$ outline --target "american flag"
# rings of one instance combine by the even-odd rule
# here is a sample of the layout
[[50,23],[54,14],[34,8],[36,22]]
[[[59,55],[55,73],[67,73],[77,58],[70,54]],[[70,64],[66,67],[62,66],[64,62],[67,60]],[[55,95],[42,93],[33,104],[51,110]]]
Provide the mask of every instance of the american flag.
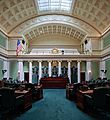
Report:
[[17,47],[16,52],[17,56],[18,54],[22,49],[22,43],[21,45],[20,40],[17,41]]

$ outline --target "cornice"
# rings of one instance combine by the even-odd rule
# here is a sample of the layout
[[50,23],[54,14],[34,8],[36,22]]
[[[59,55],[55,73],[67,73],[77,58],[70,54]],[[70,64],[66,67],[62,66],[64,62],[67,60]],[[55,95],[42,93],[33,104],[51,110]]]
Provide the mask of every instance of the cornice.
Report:
[[101,56],[99,55],[18,55],[20,56],[12,55],[8,55],[8,59],[16,59],[14,60],[19,59],[27,60],[30,61],[28,60],[37,61],[42,60],[43,61],[48,60],[46,61],[50,60],[54,61],[52,60],[59,60],[57,61],[61,60],[74,61],[75,60],[86,61],[87,59],[96,60],[100,60],[101,58]]
[[0,53],[0,57],[3,57],[8,59],[8,55],[1,52]]

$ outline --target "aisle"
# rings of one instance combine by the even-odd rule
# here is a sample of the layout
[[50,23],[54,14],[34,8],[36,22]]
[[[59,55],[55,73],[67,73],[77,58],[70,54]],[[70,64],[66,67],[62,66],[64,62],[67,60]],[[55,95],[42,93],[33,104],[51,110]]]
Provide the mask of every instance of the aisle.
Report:
[[42,101],[38,101],[34,103],[33,102],[32,109],[29,110],[20,116],[21,117],[16,118],[16,120],[93,120],[93,118],[92,118],[85,113],[84,113],[77,108],[75,103],[66,99],[65,94],[65,89],[45,89],[44,92],[44,99],[40,100]]

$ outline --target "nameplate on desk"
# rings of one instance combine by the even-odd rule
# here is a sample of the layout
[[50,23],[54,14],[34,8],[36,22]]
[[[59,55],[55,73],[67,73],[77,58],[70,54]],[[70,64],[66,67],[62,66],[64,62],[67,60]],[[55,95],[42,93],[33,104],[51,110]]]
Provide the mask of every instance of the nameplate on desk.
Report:
[[93,93],[93,90],[82,91],[80,90],[78,91],[84,94],[88,94],[91,93],[89,94]]
[[16,90],[15,93],[24,93],[24,94],[28,92],[29,91],[23,90],[24,91]]

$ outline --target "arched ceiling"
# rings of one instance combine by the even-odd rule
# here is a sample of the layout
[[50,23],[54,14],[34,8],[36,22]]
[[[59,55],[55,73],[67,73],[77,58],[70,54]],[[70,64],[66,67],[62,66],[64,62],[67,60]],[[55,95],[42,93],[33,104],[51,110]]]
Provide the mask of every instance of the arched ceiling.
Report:
[[[54,28],[53,27],[55,24],[56,28],[59,26],[59,23],[63,24],[66,28],[65,30],[66,32],[68,28],[68,24],[71,31],[75,28],[77,32],[78,30],[81,34],[83,33],[90,36],[99,36],[105,32],[106,30],[110,28],[110,0],[75,0],[72,10],[72,12],[68,13],[59,13],[48,11],[48,13],[41,13],[39,12],[37,4],[34,2],[38,0],[0,0],[0,29],[6,33],[7,35],[12,36],[26,35],[28,33],[30,34],[31,31],[36,30],[36,26],[40,25],[39,27],[43,29],[44,33],[45,32],[44,28],[47,27],[51,26],[53,31]],[[61,26],[61,30],[63,30],[62,24]],[[51,24],[54,22],[54,25]],[[51,25],[48,24],[50,23]]]
[[98,36],[99,34],[100,33],[91,26],[85,22],[75,18],[69,17],[71,16],[57,15],[45,15],[41,16],[34,18],[30,20],[27,20],[27,21],[23,23],[18,26],[12,31],[9,33],[14,35],[17,34],[19,31],[19,34],[22,34],[27,31],[27,32],[34,27],[40,25],[42,25],[42,28],[44,24],[55,23],[53,24],[57,23],[55,24],[62,23],[60,24],[70,25],[73,29],[73,26],[75,30],[75,28],[80,29],[78,30],[86,33],[86,34],[94,36],[92,35],[94,35]]
[[65,24],[61,23],[63,24],[59,23],[61,24],[54,22],[56,23],[47,23],[42,25],[42,24],[38,26],[33,27],[25,32],[23,34],[26,39],[29,40],[36,38],[40,38],[38,37],[47,35],[51,36],[49,35],[65,36],[72,37],[72,39],[76,39],[81,41],[82,40],[86,37],[86,33],[82,31],[77,28],[73,27],[70,25]]

